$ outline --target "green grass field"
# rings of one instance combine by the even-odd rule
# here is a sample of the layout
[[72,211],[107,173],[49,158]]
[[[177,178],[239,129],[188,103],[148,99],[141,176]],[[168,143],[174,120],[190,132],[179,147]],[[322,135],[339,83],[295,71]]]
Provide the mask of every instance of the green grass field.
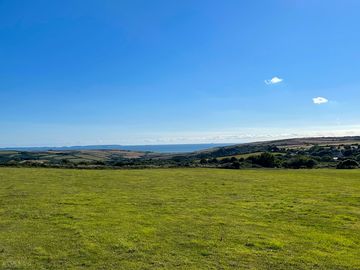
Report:
[[79,170],[0,168],[0,269],[360,269],[360,170],[345,171],[337,170],[228,170],[206,169],[112,170]]

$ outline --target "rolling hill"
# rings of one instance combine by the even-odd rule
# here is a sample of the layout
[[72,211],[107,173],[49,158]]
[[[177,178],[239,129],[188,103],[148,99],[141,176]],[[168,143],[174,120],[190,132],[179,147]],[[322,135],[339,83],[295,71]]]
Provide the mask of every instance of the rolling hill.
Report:
[[[133,167],[192,167],[198,167],[201,159],[206,161],[202,163],[207,163],[211,159],[226,160],[226,158],[233,158],[232,163],[238,159],[248,161],[245,166],[252,166],[251,156],[259,155],[265,152],[274,153],[281,163],[290,159],[295,156],[305,156],[308,158],[313,158],[324,166],[328,166],[330,161],[336,158],[341,158],[351,152],[349,156],[355,159],[359,152],[360,136],[352,136],[350,137],[332,137],[298,138],[247,143],[217,147],[212,147],[208,149],[183,153],[160,153],[148,151],[135,151],[115,149],[110,149],[110,146],[104,146],[105,150],[98,146],[86,147],[87,149],[66,148],[66,150],[55,149],[51,150],[45,149],[32,149],[12,150],[6,149],[0,150],[0,165],[5,166],[34,166],[67,167],[84,167],[88,168],[95,167],[122,167],[126,168]],[[218,164],[213,164],[209,167],[215,166],[218,167]],[[334,167],[336,163],[329,164]],[[324,155],[328,160],[324,160]],[[313,149],[315,147],[320,149]],[[344,148],[351,148],[347,150]]]

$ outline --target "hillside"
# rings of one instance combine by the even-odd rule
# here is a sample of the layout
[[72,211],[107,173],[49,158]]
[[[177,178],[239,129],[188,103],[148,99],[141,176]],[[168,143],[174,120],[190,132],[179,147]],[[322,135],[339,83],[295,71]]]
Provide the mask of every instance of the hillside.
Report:
[[[292,167],[288,163],[297,158],[303,163],[310,162],[305,165],[299,165],[300,167],[304,166],[308,168],[310,163],[319,167],[336,167],[340,161],[347,159],[351,159],[360,161],[360,136],[354,136],[352,137],[299,138],[246,143],[212,148],[204,150],[187,153],[161,153],[112,149],[66,150],[28,151],[4,150],[0,152],[0,165],[5,166],[34,166],[57,167],[99,168],[108,167],[117,168],[168,167],[216,167],[221,168],[262,167]],[[264,161],[257,161],[256,157],[264,153],[271,153],[273,159],[270,164],[265,165]]]
[[252,153],[262,151],[266,151],[269,147],[288,148],[309,148],[316,145],[319,146],[333,146],[355,144],[360,144],[360,136],[347,136],[345,137],[319,137],[297,138],[277,140],[267,141],[263,141],[247,143],[233,145],[215,148],[202,151],[198,151],[191,154],[199,157],[208,155],[214,157],[218,157],[235,155],[242,154]]
[[105,161],[113,159],[134,159],[147,156],[151,154],[145,152],[141,152],[118,150],[70,150],[28,151],[2,150],[4,151],[0,151],[0,163],[5,163],[5,161],[8,165],[15,164],[30,164],[34,165],[47,164],[47,163],[52,164],[65,165],[71,163],[82,165],[83,164],[93,163],[94,165],[101,164]]

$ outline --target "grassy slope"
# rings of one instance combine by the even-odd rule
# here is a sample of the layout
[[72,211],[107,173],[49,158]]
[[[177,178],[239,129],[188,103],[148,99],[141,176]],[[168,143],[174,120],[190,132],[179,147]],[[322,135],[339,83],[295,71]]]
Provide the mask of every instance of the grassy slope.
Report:
[[96,150],[56,151],[31,152],[8,151],[4,151],[0,150],[0,158],[19,158],[23,160],[22,154],[26,152],[26,159],[34,160],[38,162],[55,161],[59,161],[65,159],[75,163],[80,162],[87,162],[106,161],[112,158],[137,158],[147,156],[157,156],[154,154],[150,154],[143,152],[128,151],[118,150]]
[[202,269],[360,269],[360,220],[360,170],[346,171],[324,170],[255,170],[241,171],[201,169],[142,170],[114,171],[0,168],[0,269]]

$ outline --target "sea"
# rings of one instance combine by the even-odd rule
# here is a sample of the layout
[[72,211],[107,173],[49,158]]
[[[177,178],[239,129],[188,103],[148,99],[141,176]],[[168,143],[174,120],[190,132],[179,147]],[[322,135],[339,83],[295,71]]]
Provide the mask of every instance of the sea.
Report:
[[209,149],[211,148],[232,145],[232,144],[221,143],[223,144],[211,143],[209,144],[175,144],[153,145],[98,145],[76,146],[52,147],[16,147],[0,148],[0,150],[5,150],[28,151],[40,151],[59,150],[57,151],[66,150],[119,150],[138,151],[145,152],[168,153],[184,153],[197,151]]

